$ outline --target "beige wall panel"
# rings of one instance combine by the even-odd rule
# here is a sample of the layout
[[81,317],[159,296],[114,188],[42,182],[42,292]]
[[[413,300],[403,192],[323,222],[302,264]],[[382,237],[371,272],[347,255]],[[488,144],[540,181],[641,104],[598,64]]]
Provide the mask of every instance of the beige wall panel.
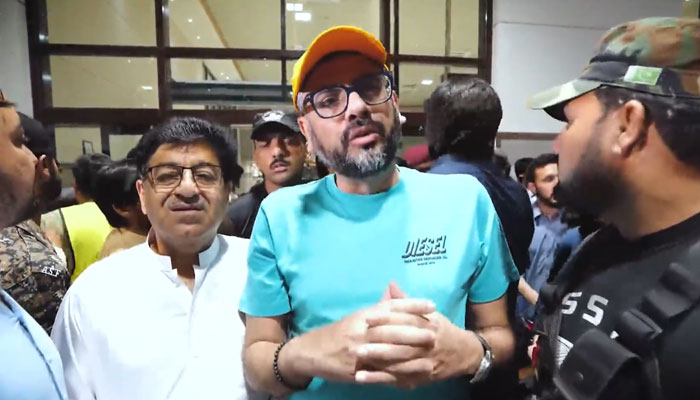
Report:
[[83,154],[82,142],[85,140],[92,143],[94,152],[102,152],[100,129],[98,126],[86,127],[75,127],[65,126],[65,127],[55,127],[55,136],[58,161],[62,163],[73,163],[77,158]]
[[109,135],[109,141],[111,157],[114,160],[120,160],[126,157],[127,153],[136,146],[142,135]]

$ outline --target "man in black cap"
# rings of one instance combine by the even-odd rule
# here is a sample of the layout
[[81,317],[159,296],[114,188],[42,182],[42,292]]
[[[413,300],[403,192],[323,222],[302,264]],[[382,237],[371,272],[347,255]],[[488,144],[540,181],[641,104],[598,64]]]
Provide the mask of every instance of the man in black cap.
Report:
[[58,197],[61,191],[61,176],[55,157],[53,138],[41,123],[18,112],[28,148],[38,160],[39,165],[36,170],[34,189],[34,200],[27,220],[0,230],[0,280],[3,289],[11,296],[49,333],[61,302],[70,284],[70,274],[66,265],[65,256],[60,256],[40,226],[41,214],[46,204]]
[[255,116],[251,138],[254,144],[253,160],[264,176],[264,181],[252,187],[250,191],[231,204],[227,210],[227,218],[222,225],[220,232],[226,234],[244,238],[250,238],[254,222],[262,200],[270,193],[282,187],[291,186],[301,183],[304,163],[307,154],[305,138],[300,131],[295,113],[272,110]]

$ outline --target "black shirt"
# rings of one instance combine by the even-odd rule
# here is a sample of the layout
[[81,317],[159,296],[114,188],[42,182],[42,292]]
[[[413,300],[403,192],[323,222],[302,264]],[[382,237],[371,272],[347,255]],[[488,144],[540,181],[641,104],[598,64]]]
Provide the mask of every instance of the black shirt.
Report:
[[[574,257],[554,283],[561,284],[574,269],[583,268],[589,270],[580,281],[573,284],[561,303],[562,319],[559,334],[559,348],[556,361],[561,362],[577,339],[586,331],[595,327],[614,338],[614,329],[622,312],[640,303],[643,296],[654,286],[671,263],[679,263],[700,277],[700,213],[676,225],[633,241],[624,240],[614,228],[607,228],[597,234],[601,236],[583,245],[579,253],[586,257]],[[700,368],[700,307],[696,307],[676,326],[666,332],[658,349],[661,385],[667,399],[700,399],[700,380],[696,377]],[[627,382],[617,382],[614,386],[624,392],[612,393],[605,399],[630,398],[630,388],[638,387],[642,376],[626,378]]]
[[251,187],[249,192],[243,195],[230,204],[226,212],[233,225],[233,236],[249,239],[251,235],[253,227],[258,211],[263,200],[268,195],[263,182]]
[[529,253],[529,248],[534,232],[533,210],[529,197],[523,186],[511,179],[504,177],[499,169],[489,160],[480,161],[468,160],[453,154],[447,154],[442,156],[436,161],[428,172],[438,174],[467,174],[475,177],[486,189],[498,215],[513,259],[521,275],[526,271],[530,264]]

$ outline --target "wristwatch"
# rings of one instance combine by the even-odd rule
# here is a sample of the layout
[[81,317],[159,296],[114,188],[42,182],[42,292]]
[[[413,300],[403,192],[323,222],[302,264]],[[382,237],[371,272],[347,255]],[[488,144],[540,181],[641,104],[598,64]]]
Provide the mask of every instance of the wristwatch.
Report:
[[476,383],[481,381],[486,378],[494,361],[494,357],[490,346],[482,336],[475,332],[474,334],[482,345],[484,351],[484,355],[482,359],[476,372],[473,377],[470,381],[471,384]]

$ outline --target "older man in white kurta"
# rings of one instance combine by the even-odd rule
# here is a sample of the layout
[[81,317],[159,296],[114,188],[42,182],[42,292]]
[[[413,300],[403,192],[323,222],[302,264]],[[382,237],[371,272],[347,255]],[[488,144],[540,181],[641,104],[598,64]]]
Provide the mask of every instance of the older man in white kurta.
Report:
[[241,355],[244,327],[236,310],[246,277],[247,240],[216,235],[216,231],[224,216],[228,195],[240,176],[235,167],[236,154],[224,130],[205,121],[193,119],[171,121],[147,133],[139,142],[137,161],[141,175],[137,183],[142,209],[153,225],[146,243],[108,257],[92,266],[70,288],[59,311],[52,335],[63,359],[69,397],[74,400],[94,399],[135,400],[188,399],[249,399],[242,371]]

